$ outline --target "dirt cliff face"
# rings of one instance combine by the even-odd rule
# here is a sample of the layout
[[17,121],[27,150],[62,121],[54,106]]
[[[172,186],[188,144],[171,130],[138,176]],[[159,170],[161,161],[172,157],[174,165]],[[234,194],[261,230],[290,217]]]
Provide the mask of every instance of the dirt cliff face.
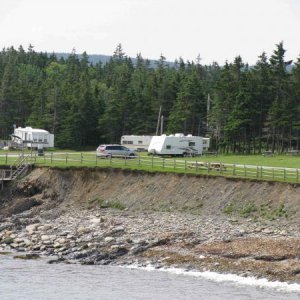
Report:
[[263,276],[269,279],[300,282],[300,231],[299,196],[300,186],[283,183],[273,183],[245,180],[236,180],[219,177],[195,176],[180,174],[154,173],[114,169],[82,168],[57,169],[52,168],[36,168],[29,175],[5,188],[0,195],[0,251],[7,248],[16,251],[26,251],[48,255],[58,255],[64,261],[77,259],[84,264],[128,264],[138,260],[142,265],[151,262],[160,266],[171,266],[223,272],[231,272],[245,276]]
[[211,177],[161,173],[149,173],[138,171],[111,169],[87,168],[54,169],[49,168],[37,168],[19,182],[16,187],[11,187],[10,192],[3,192],[0,197],[1,208],[0,213],[7,215],[20,212],[32,206],[36,206],[44,209],[59,205],[97,205],[102,206],[119,205],[131,211],[157,211],[172,212],[176,211],[202,215],[226,215],[230,217],[256,218],[262,218],[270,220],[279,219],[294,222],[299,221],[300,201],[300,186],[286,183],[272,183],[257,181],[228,179],[220,177]]

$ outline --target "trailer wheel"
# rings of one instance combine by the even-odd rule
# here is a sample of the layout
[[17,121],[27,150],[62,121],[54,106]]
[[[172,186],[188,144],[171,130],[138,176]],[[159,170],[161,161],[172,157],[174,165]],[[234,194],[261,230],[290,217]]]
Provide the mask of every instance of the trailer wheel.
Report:
[[183,157],[187,157],[187,153],[185,151],[182,155]]

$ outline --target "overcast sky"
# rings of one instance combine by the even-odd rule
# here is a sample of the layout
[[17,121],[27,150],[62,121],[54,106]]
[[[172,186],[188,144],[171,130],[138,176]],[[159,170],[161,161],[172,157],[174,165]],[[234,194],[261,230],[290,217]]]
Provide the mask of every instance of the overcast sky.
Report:
[[282,41],[287,52],[286,58],[295,60],[300,54],[300,0],[83,0],[53,0],[49,1],[37,0],[0,0],[0,48],[23,45],[26,50],[29,44],[33,44],[35,51],[60,52],[71,52],[74,47],[78,55],[84,51],[90,54],[101,54],[112,55],[118,43],[121,43],[126,54],[133,57],[140,52],[144,58],[157,59],[163,54],[169,62],[181,57],[185,60],[195,60],[199,53],[203,64],[209,64],[214,61],[222,65],[227,59],[230,63],[237,55],[241,55],[244,61],[253,64],[257,61],[257,57],[264,51],[270,56],[278,43]]

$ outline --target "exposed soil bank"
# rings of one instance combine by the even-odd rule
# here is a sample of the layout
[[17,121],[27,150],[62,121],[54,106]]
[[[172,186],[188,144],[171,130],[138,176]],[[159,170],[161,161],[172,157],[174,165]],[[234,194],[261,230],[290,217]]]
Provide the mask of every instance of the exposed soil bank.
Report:
[[199,269],[238,273],[244,276],[253,275],[283,280],[300,282],[300,186],[289,184],[234,180],[219,178],[172,174],[150,173],[112,169],[99,169],[83,168],[59,169],[37,168],[14,186],[7,187],[0,195],[0,250],[10,248],[50,255],[54,254],[60,257],[60,261],[75,260],[82,263],[104,264],[111,263],[118,264],[131,263],[137,260],[141,263],[152,262],[159,267],[163,265],[182,266]]

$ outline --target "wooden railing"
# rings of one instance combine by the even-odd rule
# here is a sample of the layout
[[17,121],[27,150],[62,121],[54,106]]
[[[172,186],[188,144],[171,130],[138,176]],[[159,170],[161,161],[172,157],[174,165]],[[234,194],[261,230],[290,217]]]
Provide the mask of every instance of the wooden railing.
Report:
[[[206,174],[239,178],[249,178],[272,181],[300,182],[300,169],[296,168],[290,168],[236,164],[229,164],[217,161],[211,162],[206,162],[201,160],[201,156],[196,158],[189,159],[177,158],[165,158],[154,156],[138,156],[134,158],[126,157],[99,158],[93,153],[63,152],[45,152],[43,156],[38,156],[36,152],[26,156],[26,163],[35,163],[40,165],[73,166],[92,166],[126,168],[154,171],[158,170],[163,171],[183,173]],[[4,163],[11,160],[10,155],[0,157],[0,163]],[[15,164],[16,167],[21,165],[25,162],[20,158]]]
[[[4,182],[7,181],[13,180],[15,179],[25,172],[30,164],[29,160],[31,160],[30,156],[21,154],[22,155],[17,156],[17,157],[10,166],[9,169],[5,168],[6,169],[0,169],[0,181],[1,189],[3,189]],[[5,159],[7,162],[8,156],[6,153]]]

